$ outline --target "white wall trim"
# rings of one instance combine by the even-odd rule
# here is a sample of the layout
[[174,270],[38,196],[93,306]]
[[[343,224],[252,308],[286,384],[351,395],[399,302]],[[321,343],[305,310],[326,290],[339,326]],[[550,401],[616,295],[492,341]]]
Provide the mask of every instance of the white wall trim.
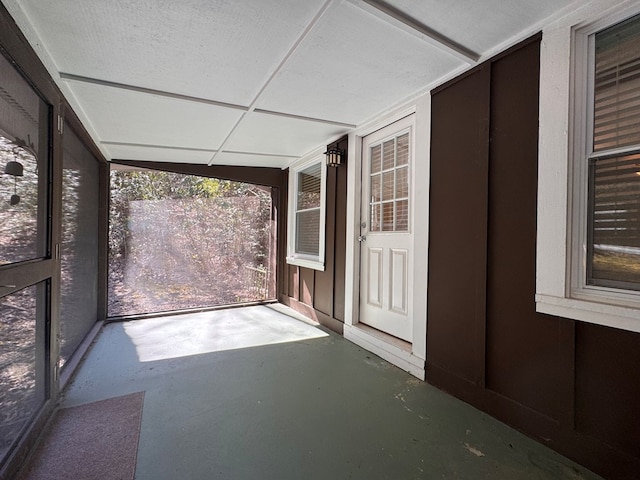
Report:
[[599,298],[578,298],[571,289],[572,257],[572,243],[576,236],[571,230],[577,227],[572,224],[574,194],[573,190],[574,110],[572,79],[576,73],[573,52],[573,38],[576,30],[601,21],[606,18],[620,20],[640,11],[640,6],[637,1],[627,0],[613,6],[606,0],[594,0],[580,6],[544,28],[541,49],[538,192],[536,283],[536,307],[538,311],[573,319],[640,332],[640,308],[622,304],[615,305],[615,295],[608,299],[601,293]]
[[[352,259],[346,265],[345,312],[345,337],[362,346],[418,377],[424,379],[424,364],[426,357],[427,311],[426,298],[427,286],[429,172],[431,101],[431,95],[424,95],[413,104],[400,107],[360,127],[349,136],[349,159],[347,205],[347,259]],[[413,121],[414,153],[412,179],[412,255],[414,259],[414,269],[412,285],[413,313],[413,326],[412,341],[407,344],[411,360],[407,360],[406,351],[402,354],[393,347],[397,339],[359,323],[360,255],[360,244],[357,240],[360,230],[360,224],[363,152],[362,147],[362,138],[412,114],[416,114]],[[376,332],[375,342],[371,337],[371,331]],[[381,344],[387,344],[388,348],[382,348]]]
[[377,355],[422,380],[425,380],[425,359],[419,357],[412,353],[410,344],[402,341],[371,328],[361,324],[354,326],[345,324],[344,331],[344,337],[348,340]]

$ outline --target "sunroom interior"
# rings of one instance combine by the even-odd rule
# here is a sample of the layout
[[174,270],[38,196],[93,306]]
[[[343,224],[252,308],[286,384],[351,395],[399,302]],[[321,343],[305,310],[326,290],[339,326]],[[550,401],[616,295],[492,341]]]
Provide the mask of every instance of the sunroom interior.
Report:
[[[165,315],[188,314],[252,304],[273,304],[407,371],[413,380],[435,386],[606,478],[633,478],[640,469],[640,387],[635,374],[640,364],[640,199],[639,10],[638,1],[573,0],[452,2],[391,0],[280,0],[269,2],[142,1],[137,2],[2,0],[0,15],[0,303],[2,334],[2,475],[11,478],[25,464],[94,342],[105,328]],[[202,274],[190,285],[175,288],[165,307],[157,297],[133,301],[191,261]],[[140,263],[156,261],[149,276],[128,273],[130,283],[114,281],[136,247]],[[148,192],[168,179],[190,187],[189,194]],[[146,182],[126,203],[115,197],[134,177]],[[197,237],[211,241],[182,256],[174,253]],[[155,242],[137,248],[137,234]],[[208,300],[211,291],[219,291],[221,300]]]

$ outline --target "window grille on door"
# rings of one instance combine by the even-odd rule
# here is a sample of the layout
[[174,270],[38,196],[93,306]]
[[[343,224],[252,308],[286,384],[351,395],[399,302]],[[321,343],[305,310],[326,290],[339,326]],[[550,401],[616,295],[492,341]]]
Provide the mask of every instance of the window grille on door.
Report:
[[386,140],[370,148],[370,232],[409,232],[409,133],[407,132],[390,139]]

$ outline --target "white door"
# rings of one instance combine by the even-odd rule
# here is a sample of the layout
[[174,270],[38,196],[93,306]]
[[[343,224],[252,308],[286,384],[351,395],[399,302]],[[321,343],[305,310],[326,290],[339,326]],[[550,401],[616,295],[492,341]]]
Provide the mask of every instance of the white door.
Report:
[[412,342],[412,300],[411,296],[413,276],[411,219],[412,207],[411,177],[413,157],[413,115],[371,134],[363,139],[363,147],[361,231],[360,322],[407,341]]

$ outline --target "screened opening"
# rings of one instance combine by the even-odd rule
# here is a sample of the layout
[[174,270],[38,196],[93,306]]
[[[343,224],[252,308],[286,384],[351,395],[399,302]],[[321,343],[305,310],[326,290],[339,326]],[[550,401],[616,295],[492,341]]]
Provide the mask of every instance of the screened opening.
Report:
[[99,168],[98,161],[81,142],[69,126],[65,124],[63,144],[62,199],[62,241],[60,250],[61,262],[60,346],[59,366],[63,367],[97,321],[98,313],[98,238],[99,200]]
[[45,338],[46,310],[44,306],[46,302],[46,282],[42,282],[3,297],[0,305],[0,384],[0,460],[4,459],[10,450],[46,399],[46,361]]
[[267,300],[275,297],[275,273],[271,264],[271,251],[275,232],[272,223],[272,203],[271,188],[211,178],[155,171],[112,170],[109,236],[109,260],[108,315],[112,317],[209,307]]

